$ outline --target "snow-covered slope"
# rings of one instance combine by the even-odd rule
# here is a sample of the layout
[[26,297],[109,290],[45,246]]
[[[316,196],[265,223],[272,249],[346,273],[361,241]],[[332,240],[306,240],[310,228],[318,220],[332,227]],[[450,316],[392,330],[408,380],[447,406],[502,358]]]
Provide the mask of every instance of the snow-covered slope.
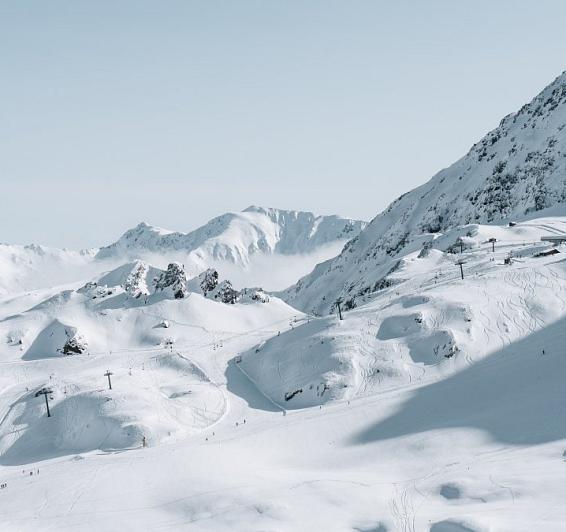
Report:
[[402,253],[421,247],[424,242],[449,229],[467,224],[518,220],[566,212],[566,72],[516,113],[507,116],[460,160],[437,174],[428,182],[394,201],[387,209],[376,217],[364,231],[350,241],[338,257],[316,267],[314,271],[284,293],[283,298],[298,308],[324,313],[333,310],[334,301],[341,296],[348,307],[356,305],[359,299],[382,288],[384,278]]
[[316,216],[310,212],[290,211],[251,206],[242,212],[225,214],[213,219],[203,226],[189,233],[174,232],[150,226],[143,223],[128,231],[115,243],[100,249],[97,258],[142,258],[148,253],[162,253],[183,252],[200,264],[209,265],[211,261],[227,261],[240,265],[247,265],[253,255],[278,253],[284,255],[308,254],[321,247],[338,242],[342,244],[359,233],[367,224],[361,221],[346,219],[336,216]]
[[[457,228],[438,238],[426,252],[414,251],[400,255],[395,270],[390,272],[378,296],[360,297],[358,308],[344,312],[345,321],[338,321],[336,316],[324,317],[287,332],[251,350],[242,357],[241,366],[267,395],[286,408],[300,408],[377,393],[417,383],[440,380],[481,360],[486,356],[532,334],[566,316],[566,278],[565,247],[539,241],[541,237],[566,232],[566,218],[539,218],[509,226],[471,225]],[[464,281],[460,279],[459,260],[463,260]],[[497,238],[494,252],[490,238]],[[463,241],[463,252],[455,245]],[[538,356],[546,346],[541,345]]]
[[[347,245],[341,256],[321,265],[284,296],[305,308],[327,312],[341,294],[344,317],[305,315],[281,300],[256,289],[237,291],[223,274],[208,268],[194,277],[174,253],[188,235],[176,235],[162,252],[162,231],[154,239],[163,265],[142,260],[122,261],[131,248],[116,250],[121,263],[75,283],[0,297],[0,530],[79,530],[341,531],[519,532],[564,530],[566,515],[563,465],[566,454],[566,410],[563,405],[566,364],[566,244],[540,241],[542,236],[566,235],[566,212],[560,191],[564,184],[563,128],[559,124],[566,96],[562,76],[531,104],[510,117],[458,163],[399,200]],[[218,231],[219,260],[237,263],[243,257],[298,252],[289,243],[277,250],[282,234],[263,239],[250,236],[250,223],[241,221]],[[202,239],[203,264],[214,256],[214,237]],[[110,266],[106,259],[95,259],[96,267]]]
[[[566,247],[540,243],[540,236],[564,231],[566,218],[546,217],[509,226],[474,224],[444,232],[430,249],[402,253],[388,286],[343,318],[303,316],[275,297],[267,302],[225,304],[191,291],[182,299],[151,284],[166,272],[137,261],[118,268],[78,289],[51,289],[0,300],[0,394],[0,529],[26,532],[46,529],[101,530],[239,530],[412,531],[560,531],[566,521],[563,474],[566,416],[562,403],[566,365],[562,347],[566,339]],[[63,344],[80,335],[85,351],[64,353]],[[196,286],[214,289],[215,276],[209,273]],[[42,388],[47,388],[52,417],[47,418]],[[177,268],[169,269],[173,287],[182,275]],[[465,258],[463,281],[454,259]],[[452,252],[461,237],[463,253]],[[494,252],[488,238],[497,238]]]
[[95,272],[98,268],[90,266],[97,250],[72,251],[63,250],[36,245],[20,245],[0,244],[0,294],[31,290],[82,279]]
[[[239,297],[229,303],[188,290],[185,276],[180,265],[172,262],[165,272],[138,261],[117,268],[76,289],[59,290],[55,288],[4,301],[0,308],[0,364],[5,370],[0,378],[0,396],[13,402],[0,404],[0,465],[21,464],[98,449],[123,449],[138,445],[143,439],[149,445],[175,440],[200,431],[218,421],[227,412],[225,393],[186,355],[191,348],[201,344],[213,350],[220,348],[222,343],[217,337],[253,337],[258,329],[267,331],[301,314],[274,297],[263,300]],[[34,395],[36,384],[49,387],[54,423],[45,420],[43,406]],[[97,383],[108,368],[113,368],[115,394],[107,397]],[[29,364],[24,377],[7,369],[20,364]]]

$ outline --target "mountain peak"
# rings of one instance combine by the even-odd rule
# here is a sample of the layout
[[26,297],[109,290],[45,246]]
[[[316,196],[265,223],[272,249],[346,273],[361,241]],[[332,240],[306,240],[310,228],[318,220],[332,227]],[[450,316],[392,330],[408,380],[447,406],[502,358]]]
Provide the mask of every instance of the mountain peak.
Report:
[[[275,215],[279,213],[285,213],[294,214],[298,212],[303,212],[289,209],[281,209],[273,207],[266,207],[254,205],[250,205],[250,206],[243,210],[242,213],[257,213],[267,215]],[[315,216],[313,213],[304,211],[306,212],[304,213]]]
[[152,227],[144,221],[142,221],[136,225],[134,229],[147,229]]
[[260,206],[254,205],[250,205],[241,212],[265,212],[266,209]]
[[193,255],[204,261],[213,260],[225,260],[243,265],[248,263],[251,255],[259,253],[306,254],[328,244],[345,243],[367,225],[363,221],[346,219],[336,216],[318,216],[305,212],[281,210],[252,205],[240,213],[229,213],[215,218],[203,226],[189,233],[174,232],[149,225],[143,221],[132,229],[126,231],[118,241],[100,249],[97,258],[117,257],[142,258],[146,253],[177,252]]
[[128,237],[144,234],[150,234],[165,235],[173,233],[173,231],[146,223],[144,220],[132,228],[128,230],[123,234],[121,238],[130,238]]
[[439,172],[426,183],[396,199],[344,248],[342,254],[317,268],[288,291],[285,297],[295,307],[328,313],[337,297],[342,297],[349,306],[356,306],[356,301],[387,286],[387,272],[393,268],[403,254],[416,249],[436,234],[470,224],[491,224],[540,216],[540,212],[566,203],[566,72],[564,72],[522,108],[504,118],[497,127],[472,146],[468,153],[449,167]]

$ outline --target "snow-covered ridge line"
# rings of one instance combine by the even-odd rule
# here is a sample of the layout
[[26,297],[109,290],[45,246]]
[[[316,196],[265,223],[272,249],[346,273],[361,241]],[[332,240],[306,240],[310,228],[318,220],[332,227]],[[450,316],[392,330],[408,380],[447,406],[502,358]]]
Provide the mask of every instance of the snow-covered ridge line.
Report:
[[128,231],[116,242],[100,249],[96,258],[113,258],[117,257],[138,258],[141,253],[163,253],[169,251],[179,251],[194,255],[195,259],[225,260],[237,264],[247,265],[252,255],[262,253],[268,254],[277,253],[288,255],[309,253],[322,246],[339,241],[345,242],[359,233],[367,224],[362,221],[342,218],[338,216],[317,216],[309,212],[273,209],[251,206],[241,212],[227,213],[213,219],[203,226],[189,233],[175,232],[151,226],[143,222]]
[[[99,249],[88,249],[79,251],[51,248],[39,245],[20,245],[0,244],[0,294],[33,290],[88,279],[121,265],[139,259],[163,268],[173,261],[182,262],[191,276],[196,276],[211,267],[217,268],[222,265],[226,269],[223,273],[236,281],[238,286],[249,286],[255,284],[263,284],[264,272],[274,266],[285,272],[286,278],[278,283],[277,290],[287,286],[309,271],[319,261],[337,254],[348,240],[358,234],[368,223],[337,216],[318,216],[307,212],[282,210],[253,206],[240,213],[227,213],[212,220],[200,228],[188,233],[175,232],[142,223],[126,232],[117,242]],[[256,264],[251,260],[273,257],[275,262]]]
[[564,72],[531,101],[516,112],[505,117],[498,126],[472,147],[466,155],[449,167],[436,174],[430,181],[400,197],[373,219],[369,226],[347,244],[339,256],[318,267],[283,294],[287,302],[301,309],[323,313],[331,311],[335,299],[341,297],[355,307],[357,299],[379,289],[381,280],[398,256],[420,247],[435,236],[459,226],[477,223],[494,223],[528,219],[545,215],[561,215],[566,210],[566,76]]

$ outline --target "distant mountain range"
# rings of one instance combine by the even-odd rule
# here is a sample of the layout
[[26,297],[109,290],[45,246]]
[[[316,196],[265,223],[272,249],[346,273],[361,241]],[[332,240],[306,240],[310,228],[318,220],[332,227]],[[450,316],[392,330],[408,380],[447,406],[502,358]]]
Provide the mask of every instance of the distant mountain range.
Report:
[[367,226],[366,222],[334,216],[318,216],[310,212],[284,210],[252,206],[241,212],[227,213],[213,219],[203,226],[189,233],[171,231],[141,223],[123,234],[118,241],[99,249],[76,251],[62,250],[36,245],[16,245],[0,244],[0,293],[16,292],[71,282],[100,273],[121,264],[138,259],[146,260],[160,267],[166,267],[171,260],[180,260],[185,264],[190,275],[197,275],[211,266],[225,264],[235,268],[245,269],[255,257],[295,257],[300,262],[303,256],[310,255],[302,272],[289,282],[294,282],[299,276],[308,271],[320,258],[336,255],[347,241],[354,237]]
[[96,256],[99,259],[114,258],[118,257],[132,259],[138,258],[148,252],[154,253],[181,252],[188,254],[198,262],[205,264],[210,260],[220,260],[246,266],[254,254],[269,254],[278,253],[286,255],[307,254],[322,246],[341,241],[345,242],[356,236],[368,224],[364,221],[343,218],[336,216],[317,216],[310,212],[284,210],[251,206],[241,212],[227,213],[213,219],[203,226],[189,233],[174,232],[141,223],[134,228],[127,231],[114,243],[100,249]]

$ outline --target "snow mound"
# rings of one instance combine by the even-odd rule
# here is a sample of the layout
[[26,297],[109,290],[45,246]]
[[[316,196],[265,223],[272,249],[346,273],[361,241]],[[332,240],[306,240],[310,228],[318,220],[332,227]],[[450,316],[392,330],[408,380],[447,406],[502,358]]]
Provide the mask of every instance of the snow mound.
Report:
[[25,360],[34,360],[42,358],[64,355],[80,354],[86,352],[88,347],[88,343],[84,335],[80,333],[76,327],[64,324],[57,319],[55,319],[39,333],[22,358]]
[[43,396],[37,397],[31,392],[24,395],[14,403],[0,431],[0,462],[4,465],[20,465],[56,457],[86,452],[98,449],[116,449],[133,447],[140,439],[138,430],[112,413],[114,406],[110,397],[95,393],[78,391],[66,398],[58,387],[51,395],[51,417],[47,417]]
[[284,409],[302,408],[317,405],[328,401],[342,398],[354,377],[353,373],[354,369],[345,353],[341,353],[334,343],[335,339],[328,334],[330,324],[323,320],[308,323],[279,335],[243,355],[236,365],[258,385],[261,390]]
[[48,383],[51,418],[47,416],[44,397],[35,395],[35,390],[25,392],[12,403],[0,427],[0,463],[7,465],[25,464],[59,456],[71,455],[95,450],[110,451],[153,445],[183,437],[202,430],[219,419],[225,412],[225,399],[221,390],[196,366],[177,353],[159,353],[146,360],[140,368],[128,368],[128,361],[114,361],[112,374],[113,386],[111,390],[104,386],[104,360],[97,364],[100,387],[89,383],[89,370],[80,367],[71,378],[53,380]]

